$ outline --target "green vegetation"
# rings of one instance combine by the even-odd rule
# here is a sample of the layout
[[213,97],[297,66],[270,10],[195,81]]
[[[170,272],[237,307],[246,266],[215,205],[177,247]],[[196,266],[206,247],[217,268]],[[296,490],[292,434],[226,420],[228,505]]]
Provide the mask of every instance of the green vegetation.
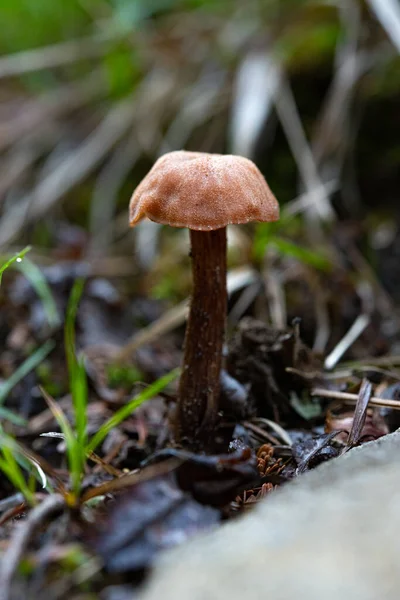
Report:
[[[0,383],[0,418],[5,419],[16,425],[21,426],[27,425],[25,419],[3,406],[4,402],[11,391],[28,373],[40,365],[44,359],[54,348],[55,342],[49,340],[30,354],[30,356],[23,362],[5,382]],[[0,268],[0,286],[3,274],[9,268],[16,266],[26,275],[41,298],[43,302],[47,312],[50,324],[55,325],[58,318],[51,292],[39,269],[30,261],[28,266],[24,265],[27,261],[26,254],[32,249],[28,246],[5,261]]]
[[108,421],[101,426],[95,435],[91,438],[86,447],[86,452],[91,452],[96,449],[98,445],[102,442],[110,431],[133,413],[135,409],[136,409],[146,401],[152,398],[162,391],[166,386],[179,376],[180,369],[175,369],[162,377],[150,385],[142,392],[129,401],[127,404],[117,411],[114,414]]
[[[5,409],[2,405],[11,391],[26,375],[40,365],[44,359],[48,356],[55,346],[55,341],[49,340],[33,352],[13,373],[4,383],[0,384],[0,409]],[[0,415],[10,420],[16,424],[21,425],[26,424],[25,420],[10,411],[7,411]]]
[[318,270],[326,272],[330,270],[332,265],[328,257],[326,256],[323,248],[318,248],[317,250],[311,249],[293,242],[282,236],[293,233],[293,225],[290,220],[286,221],[283,218],[282,222],[272,223],[262,223],[257,225],[256,231],[253,244],[253,255],[257,261],[262,259],[268,247],[274,247],[281,255],[293,257],[301,263],[308,265]]
[[3,273],[15,263],[20,263],[25,256],[30,250],[30,246],[28,246],[22,250],[6,260],[0,267],[0,285],[1,285]]
[[25,276],[31,284],[34,289],[41,300],[46,314],[49,325],[51,328],[55,328],[60,325],[61,321],[57,309],[51,290],[42,272],[37,265],[27,258],[26,257],[23,261],[17,262],[16,266]]
[[[18,491],[21,492],[28,504],[32,506],[36,503],[34,492],[35,492],[35,480],[32,476],[36,470],[33,462],[29,461],[19,449],[13,438],[0,429],[0,469]],[[29,477],[27,482],[21,466],[28,472]]]
[[[65,441],[68,460],[70,480],[70,491],[66,493],[66,500],[72,506],[78,505],[79,501],[82,479],[86,466],[87,458],[104,439],[111,430],[120,424],[133,413],[135,409],[159,393],[179,375],[179,369],[174,370],[157,380],[115,412],[113,416],[103,424],[91,439],[87,440],[87,420],[88,386],[83,357],[77,355],[75,340],[75,320],[85,281],[78,278],[73,286],[67,307],[64,333],[65,347],[74,418],[73,427],[59,406],[45,389],[41,388],[43,395],[59,425]],[[0,426],[0,468],[16,489],[20,491],[30,505],[35,504],[35,479],[43,482],[43,472],[35,460],[9,435]],[[30,355],[0,388],[0,405],[4,402],[12,389],[19,382],[31,371],[38,367],[56,345],[52,340],[48,341]],[[32,280],[40,289],[43,302],[52,309],[53,300],[50,290],[38,269],[30,264],[28,270]],[[139,371],[114,365],[110,370],[111,379],[116,383],[131,383],[138,380],[140,376]],[[0,417],[18,426],[26,426],[26,421],[5,407],[0,406]],[[15,263],[19,263],[30,248],[26,248],[8,260],[0,269],[0,280],[4,271]],[[28,472],[28,484],[23,471]]]
[[107,367],[107,384],[111,389],[115,389],[120,387],[125,388],[130,388],[135,383],[143,380],[143,375],[138,368],[134,365],[126,365],[112,364]]

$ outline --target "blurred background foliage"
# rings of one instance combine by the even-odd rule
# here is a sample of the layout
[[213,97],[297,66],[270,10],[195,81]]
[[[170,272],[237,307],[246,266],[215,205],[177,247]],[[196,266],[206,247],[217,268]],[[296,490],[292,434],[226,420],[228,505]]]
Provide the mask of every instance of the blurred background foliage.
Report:
[[0,165],[0,248],[6,250],[32,242],[38,262],[59,259],[103,260],[101,271],[114,276],[131,273],[133,251],[135,268],[153,266],[148,284],[156,297],[178,298],[188,291],[189,280],[178,267],[187,263],[186,237],[181,243],[181,231],[161,236],[163,251],[158,263],[161,229],[145,223],[132,233],[126,224],[129,194],[161,153],[176,149],[239,153],[255,159],[284,208],[280,225],[271,232],[263,225],[231,233],[231,263],[259,261],[272,238],[275,250],[323,270],[329,268],[330,249],[325,247],[343,219],[371,232],[376,248],[395,243],[399,215],[400,163],[400,14],[395,0],[245,0],[2,0],[0,7]]

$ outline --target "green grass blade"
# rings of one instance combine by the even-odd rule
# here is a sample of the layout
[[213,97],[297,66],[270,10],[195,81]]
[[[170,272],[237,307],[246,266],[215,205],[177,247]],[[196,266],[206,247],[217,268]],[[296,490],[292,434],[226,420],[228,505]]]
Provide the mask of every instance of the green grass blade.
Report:
[[23,461],[23,466],[28,472],[32,472],[33,465],[28,461],[24,460],[24,457],[19,456],[17,448],[13,438],[0,430],[1,455],[0,456],[0,468],[14,486],[17,489],[23,494],[29,504],[33,505],[35,502],[34,492],[30,489],[26,481],[20,465],[18,463]]
[[23,418],[14,412],[2,406],[0,406],[0,420],[6,420],[13,424],[17,426],[24,427],[28,424],[27,420]]
[[315,251],[299,245],[277,236],[276,236],[271,239],[270,244],[275,246],[282,254],[294,257],[300,262],[311,266],[319,270],[326,272],[330,271],[332,267],[331,263],[328,257],[324,255],[321,251]]
[[174,369],[150,385],[142,392],[136,396],[129,402],[117,411],[107,422],[103,424],[94,436],[90,440],[86,447],[86,452],[92,452],[105,438],[110,431],[134,412],[134,410],[146,401],[154,397],[170,383],[179,376],[180,369]]
[[40,268],[27,258],[25,260],[18,263],[18,268],[29,281],[41,300],[46,313],[48,322],[51,327],[57,327],[60,323],[60,319],[52,292]]
[[65,328],[65,348],[69,374],[69,378],[75,417],[75,425],[78,442],[82,451],[82,461],[85,456],[84,449],[87,442],[87,403],[88,393],[86,373],[82,359],[77,358],[76,354],[75,333],[75,321],[80,299],[83,291],[84,283],[84,279],[77,279],[74,285],[69,300],[67,310]]
[[0,265],[0,286],[2,281],[2,276],[5,270],[15,263],[16,262],[21,262],[25,255],[31,250],[31,246],[28,246],[24,248],[24,249],[17,253],[6,261],[1,267]]
[[25,498],[30,505],[35,505],[35,498],[25,480],[22,473],[15,460],[11,463],[8,458],[4,458],[0,457],[0,469],[14,486],[18,490],[22,493]]
[[44,388],[40,388],[42,393],[64,436],[67,450],[68,461],[71,480],[71,487],[76,499],[79,497],[82,473],[83,472],[82,453],[75,435],[65,415],[61,409],[51,396],[46,392]]
[[18,383],[31,371],[38,366],[53,349],[55,345],[55,341],[49,340],[40,347],[20,365],[8,379],[4,383],[0,384],[0,406],[4,401],[14,386]]

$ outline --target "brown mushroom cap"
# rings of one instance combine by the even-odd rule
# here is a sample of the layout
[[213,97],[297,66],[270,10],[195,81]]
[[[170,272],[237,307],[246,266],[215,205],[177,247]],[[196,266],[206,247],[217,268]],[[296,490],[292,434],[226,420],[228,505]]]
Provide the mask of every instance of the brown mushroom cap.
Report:
[[156,222],[177,227],[187,227],[194,230],[214,230],[233,224],[245,223],[253,221],[275,221],[279,219],[279,205],[261,173],[252,161],[240,156],[202,153],[183,151],[174,151],[161,157],[136,189],[130,201],[130,225],[134,226],[142,219],[146,217]]

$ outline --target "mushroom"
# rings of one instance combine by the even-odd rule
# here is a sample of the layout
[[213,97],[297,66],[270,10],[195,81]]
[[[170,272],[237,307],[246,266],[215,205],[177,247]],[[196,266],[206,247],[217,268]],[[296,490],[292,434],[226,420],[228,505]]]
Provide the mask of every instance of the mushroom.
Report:
[[185,336],[183,366],[179,385],[177,409],[175,420],[175,441],[190,448],[207,447],[210,443],[219,408],[220,377],[227,305],[226,276],[226,225],[256,221],[271,222],[279,219],[279,205],[261,173],[252,161],[239,156],[182,151],[175,151],[166,154],[159,159],[134,192],[130,202],[130,225],[134,226],[142,219],[146,217],[158,223],[190,228],[193,281],[192,298]]

